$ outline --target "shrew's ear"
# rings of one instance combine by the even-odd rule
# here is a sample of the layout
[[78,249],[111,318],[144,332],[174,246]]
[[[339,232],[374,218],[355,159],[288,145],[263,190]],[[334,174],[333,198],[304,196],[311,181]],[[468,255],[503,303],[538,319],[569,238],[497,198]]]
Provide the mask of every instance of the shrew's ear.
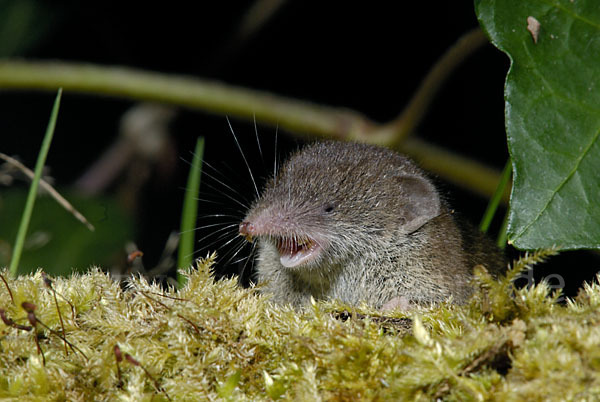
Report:
[[403,222],[400,228],[406,233],[411,233],[417,230],[426,223],[440,214],[441,208],[441,203],[439,193],[431,182],[424,177],[408,175],[398,177],[400,187],[404,196],[404,200],[403,204],[398,212]]

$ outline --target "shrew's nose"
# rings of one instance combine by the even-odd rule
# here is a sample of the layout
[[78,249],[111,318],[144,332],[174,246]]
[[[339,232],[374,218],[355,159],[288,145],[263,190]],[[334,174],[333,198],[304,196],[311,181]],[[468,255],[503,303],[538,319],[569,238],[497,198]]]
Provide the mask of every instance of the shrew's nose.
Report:
[[246,221],[244,221],[240,223],[239,228],[239,234],[244,237],[248,242],[252,242],[253,241],[253,237],[255,233],[255,229],[254,225],[250,222]]

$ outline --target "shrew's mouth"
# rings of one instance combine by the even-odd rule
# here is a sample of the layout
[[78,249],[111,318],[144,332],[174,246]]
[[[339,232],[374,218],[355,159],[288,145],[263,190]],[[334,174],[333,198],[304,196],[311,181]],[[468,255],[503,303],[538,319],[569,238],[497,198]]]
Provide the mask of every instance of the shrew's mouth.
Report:
[[289,268],[296,267],[300,265],[308,263],[312,261],[317,257],[321,250],[321,246],[313,239],[306,237],[296,238],[298,237],[282,237],[278,236],[273,238],[277,249],[280,255],[280,261],[283,266]]

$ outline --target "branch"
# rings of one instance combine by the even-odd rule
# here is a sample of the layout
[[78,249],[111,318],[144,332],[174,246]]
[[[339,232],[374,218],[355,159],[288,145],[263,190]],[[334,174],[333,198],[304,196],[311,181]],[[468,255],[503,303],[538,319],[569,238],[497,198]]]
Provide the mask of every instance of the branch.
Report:
[[[41,178],[40,179],[39,185],[53,197],[63,208],[69,212],[78,220],[82,223],[91,231],[95,230],[94,226],[68,201],[56,190],[47,182]],[[18,169],[27,176],[30,180],[34,180],[35,173],[17,160],[1,152],[0,153],[0,159],[1,159]]]
[[105,95],[173,104],[190,108],[252,120],[255,114],[257,121],[281,127],[292,132],[309,133],[319,136],[345,137],[349,132],[361,130],[366,125],[373,125],[361,115],[346,109],[323,106],[307,102],[282,97],[266,92],[228,85],[223,83],[178,75],[170,75],[122,67],[107,67],[89,64],[52,61],[20,61],[7,59],[0,61],[0,88],[31,89],[55,91],[60,86],[66,91],[86,94]]
[[435,96],[446,80],[455,69],[469,56],[484,45],[488,43],[487,39],[480,28],[475,28],[460,37],[442,56],[429,71],[412,98],[399,117],[391,122],[385,125],[383,129],[389,129],[392,133],[393,138],[391,145],[396,146],[400,144],[409,134],[413,132],[424,116]]
[[[382,125],[376,123],[359,113],[348,109],[321,105],[280,96],[270,93],[197,78],[151,72],[122,67],[105,67],[89,64],[52,61],[32,61],[2,60],[0,64],[0,88],[51,90],[61,87],[66,91],[88,94],[130,98],[131,99],[167,103],[219,114],[225,114],[250,121],[254,119],[302,135],[358,141],[394,147],[414,158],[426,169],[454,183],[487,197],[492,195],[500,178],[500,172],[469,159],[434,146],[418,139],[407,138],[400,142],[398,136],[404,136],[414,128],[422,116],[407,112],[391,123]],[[435,66],[417,92],[408,110],[426,109],[435,89],[447,74],[441,74]],[[459,53],[465,54],[464,49],[460,52],[449,50],[440,62],[453,53],[454,62],[445,64],[446,68],[456,68]],[[466,47],[477,47],[479,42],[467,42]],[[508,202],[508,191],[503,198],[504,203]],[[410,119],[406,117],[406,113],[413,114]],[[433,74],[438,78],[429,78]]]

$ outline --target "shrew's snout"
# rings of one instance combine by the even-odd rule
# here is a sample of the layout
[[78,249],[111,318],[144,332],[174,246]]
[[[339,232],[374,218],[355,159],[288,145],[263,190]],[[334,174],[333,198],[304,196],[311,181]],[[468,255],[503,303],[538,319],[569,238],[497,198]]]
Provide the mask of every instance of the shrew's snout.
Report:
[[253,242],[253,238],[256,234],[256,230],[254,225],[252,222],[244,221],[240,223],[239,228],[239,234],[245,238],[248,242]]

